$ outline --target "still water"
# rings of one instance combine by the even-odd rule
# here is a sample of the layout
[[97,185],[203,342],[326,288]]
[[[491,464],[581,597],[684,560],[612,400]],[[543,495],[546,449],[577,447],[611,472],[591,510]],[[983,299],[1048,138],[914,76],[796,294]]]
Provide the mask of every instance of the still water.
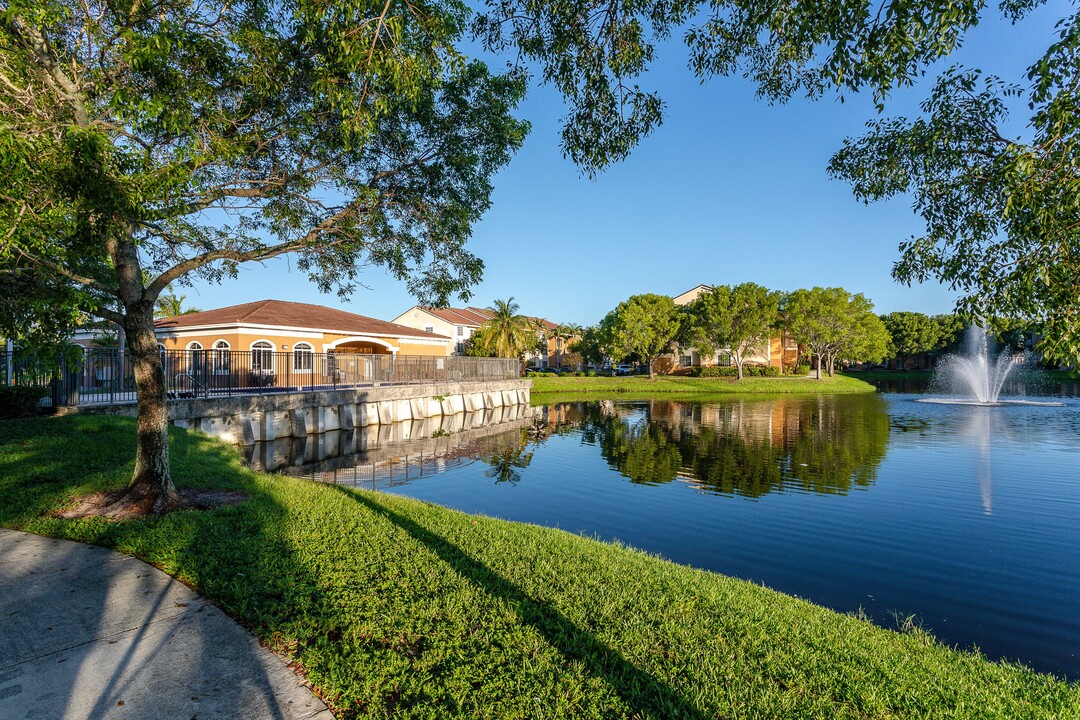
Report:
[[1075,679],[1080,676],[1080,402],[1066,398],[1064,407],[970,407],[918,403],[919,395],[883,394],[874,396],[722,400],[700,403],[680,402],[570,403],[457,420],[450,431],[432,422],[324,436],[283,449],[255,448],[254,464],[327,481],[377,488],[466,511],[555,527],[607,540],[617,540],[678,562],[754,581],[844,612],[861,611],[888,628],[911,618],[944,642]]

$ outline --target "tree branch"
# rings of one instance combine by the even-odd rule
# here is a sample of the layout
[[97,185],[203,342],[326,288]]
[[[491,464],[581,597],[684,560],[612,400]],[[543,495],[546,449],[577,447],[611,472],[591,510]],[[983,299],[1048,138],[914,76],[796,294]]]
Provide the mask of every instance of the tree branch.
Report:
[[247,251],[224,249],[210,251],[181,262],[163,272],[146,287],[147,296],[156,298],[164,288],[187,273],[218,260],[229,260],[237,262],[263,261],[287,253],[300,250],[311,245],[319,237],[328,232],[332,232],[341,221],[350,215],[358,214],[364,210],[364,205],[355,201],[320,223],[300,238],[267,247],[262,247]]
[[74,282],[84,285],[104,294],[119,298],[118,291],[96,280],[73,272],[54,262],[32,255],[21,248],[14,246],[13,251],[30,262],[47,268]]

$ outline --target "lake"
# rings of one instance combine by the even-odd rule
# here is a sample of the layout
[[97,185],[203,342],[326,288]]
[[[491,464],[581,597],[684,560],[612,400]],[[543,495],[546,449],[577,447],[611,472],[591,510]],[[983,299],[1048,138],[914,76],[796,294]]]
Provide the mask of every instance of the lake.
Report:
[[1064,407],[1017,406],[989,408],[923,403],[924,395],[890,393],[876,395],[632,402],[564,403],[529,410],[511,409],[432,421],[330,434],[252,449],[253,465],[326,481],[379,489],[475,513],[549,526],[605,540],[616,540],[681,563],[742,578],[845,612],[861,612],[887,628],[917,623],[944,642],[1075,679],[1080,668],[1080,401],[1063,397]]

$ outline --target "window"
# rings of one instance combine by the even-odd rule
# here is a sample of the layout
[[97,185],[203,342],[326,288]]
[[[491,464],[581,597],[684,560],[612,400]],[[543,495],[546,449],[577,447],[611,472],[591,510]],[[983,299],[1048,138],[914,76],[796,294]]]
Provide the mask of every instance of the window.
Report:
[[424,331],[429,333],[433,333],[434,331],[434,326],[432,325],[427,325],[424,327]]
[[187,350],[192,351],[199,351],[203,349],[202,344],[196,341],[191,341],[186,347]]
[[723,367],[728,367],[732,365],[732,357],[730,353],[726,352],[721,352],[717,354],[717,365]]
[[269,372],[273,370],[274,364],[274,360],[273,345],[266,341],[260,341],[255,343],[251,347],[251,367],[252,371],[261,372]]
[[223,340],[218,340],[212,345],[213,351],[212,355],[213,371],[216,374],[228,374],[230,366],[230,357],[231,349],[229,343]]
[[463,337],[464,335],[464,330],[465,330],[464,326],[457,326],[456,329],[456,333],[458,337]]
[[297,371],[311,371],[313,362],[313,346],[307,343],[296,343],[293,349],[293,369]]
[[682,367],[691,367],[693,364],[693,359],[692,354],[683,354],[679,356],[679,365]]

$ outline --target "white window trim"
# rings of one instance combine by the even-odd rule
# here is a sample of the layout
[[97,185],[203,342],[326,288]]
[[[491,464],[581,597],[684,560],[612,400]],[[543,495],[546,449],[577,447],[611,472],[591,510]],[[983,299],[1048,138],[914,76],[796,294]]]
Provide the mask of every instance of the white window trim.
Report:
[[[269,340],[265,339],[258,339],[249,344],[250,358],[250,364],[253,371],[257,370],[260,372],[275,372],[277,346]],[[257,352],[270,352],[269,363],[269,367],[262,367],[255,369],[254,362]],[[269,348],[256,348],[256,346],[263,343],[269,345]]]
[[185,349],[189,351],[200,351],[204,349],[201,343],[197,341],[191,341],[186,345]]
[[218,339],[212,343],[211,347],[212,371],[216,374],[221,375],[229,373],[231,364],[231,346],[229,342],[223,339]]
[[[314,366],[313,356],[314,354],[314,348],[313,344],[305,342],[300,342],[293,345],[292,364],[292,368],[294,372],[298,372],[309,373],[313,372]],[[307,367],[299,367],[298,361],[302,355],[307,355]]]

